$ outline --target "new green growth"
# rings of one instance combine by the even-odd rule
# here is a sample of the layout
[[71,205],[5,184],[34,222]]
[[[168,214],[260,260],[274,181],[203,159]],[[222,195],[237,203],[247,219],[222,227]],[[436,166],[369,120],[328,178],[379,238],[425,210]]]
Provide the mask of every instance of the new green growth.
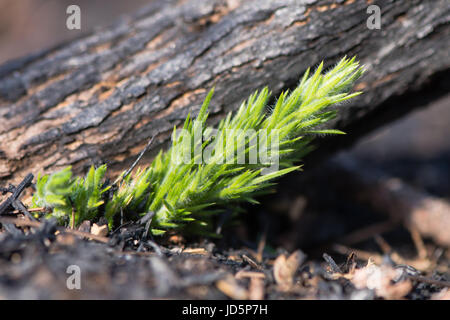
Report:
[[[149,212],[154,213],[150,226],[151,234],[158,235],[175,228],[202,234],[211,234],[211,219],[213,215],[236,203],[243,202],[257,203],[255,197],[266,192],[276,178],[299,169],[298,162],[311,148],[311,142],[317,134],[343,134],[340,130],[320,129],[322,125],[336,116],[337,110],[331,107],[356,96],[361,92],[349,93],[353,85],[364,71],[354,59],[343,58],[339,63],[326,73],[322,73],[323,62],[311,76],[308,68],[295,90],[281,93],[274,105],[268,106],[270,94],[267,88],[255,92],[243,103],[235,114],[230,113],[220,122],[215,130],[207,125],[208,109],[214,90],[209,92],[195,120],[187,116],[182,129],[187,134],[179,135],[174,127],[171,147],[165,153],[162,149],[150,165],[122,178],[118,186],[105,184],[106,164],[98,168],[91,167],[85,178],[73,177],[70,167],[50,175],[38,175],[32,206],[52,209],[48,216],[56,217],[62,225],[79,225],[85,220],[94,220],[102,216],[106,217],[110,228],[116,227],[119,214],[127,221],[136,221]],[[253,148],[266,150],[270,158],[277,158],[280,167],[262,175],[270,166],[270,162],[239,163],[237,150],[244,150],[245,157],[250,158]],[[208,160],[198,158],[203,156],[194,151],[208,150]],[[194,132],[202,132],[201,138],[197,139]],[[271,142],[277,139],[277,147],[273,148]]]

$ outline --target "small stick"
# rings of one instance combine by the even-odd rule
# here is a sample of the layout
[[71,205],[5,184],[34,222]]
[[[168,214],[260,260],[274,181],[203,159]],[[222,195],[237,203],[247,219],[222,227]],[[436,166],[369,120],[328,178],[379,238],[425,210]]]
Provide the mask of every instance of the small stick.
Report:
[[[34,212],[42,212],[46,211],[46,208],[42,207],[37,207],[39,208],[28,208],[27,211],[31,213]],[[15,214],[21,213],[21,211],[19,210],[15,210],[10,213]]]
[[131,166],[125,173],[126,174],[121,175],[117,178],[113,184],[117,185],[119,183],[128,176],[138,163],[147,150],[149,149],[154,139],[154,137],[151,137],[146,146],[140,153],[135,161]]
[[260,272],[256,272],[240,270],[235,274],[235,278],[237,279],[248,278],[256,278],[265,279],[266,277],[264,273]]
[[75,229],[75,220],[74,222],[75,218],[75,209],[76,208],[72,207],[72,215],[71,219],[72,217],[71,222],[71,229]]
[[334,273],[343,273],[341,269],[332,258],[328,254],[324,253],[323,256],[324,260],[328,263]]
[[338,253],[345,255],[347,255],[351,253],[355,253],[357,258],[359,259],[366,260],[372,259],[375,263],[380,264],[382,263],[383,259],[383,257],[379,254],[374,252],[370,252],[353,248],[350,248],[346,246],[338,244],[332,245],[332,249]]
[[144,224],[145,222],[145,230],[143,235],[143,239],[146,239],[150,228],[153,217],[155,214],[155,212],[151,211],[150,211],[144,215],[138,222],[141,224]]
[[242,257],[244,261],[245,261],[251,266],[256,269],[261,270],[262,270],[261,265],[260,267],[257,263],[247,256],[248,255],[243,254]]

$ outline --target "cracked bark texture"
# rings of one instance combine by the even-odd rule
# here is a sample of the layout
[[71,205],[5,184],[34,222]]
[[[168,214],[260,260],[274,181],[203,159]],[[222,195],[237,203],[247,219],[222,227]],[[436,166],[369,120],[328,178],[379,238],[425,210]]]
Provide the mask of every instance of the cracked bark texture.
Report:
[[[211,105],[211,124],[215,123],[229,111],[237,109],[241,101],[256,89],[268,85],[274,95],[294,86],[308,66],[316,66],[322,59],[329,68],[344,55],[358,57],[368,70],[355,88],[365,94],[343,106],[338,119],[330,125],[352,133],[344,137],[320,139],[322,153],[328,153],[349,143],[367,131],[449,92],[450,42],[450,6],[446,0],[427,1],[407,0],[354,1],[272,0],[183,0],[177,1],[155,1],[132,16],[123,18],[108,28],[90,33],[76,40],[5,64],[0,67],[0,181],[16,182],[30,172],[51,172],[71,164],[78,175],[92,164],[108,163],[112,174],[129,166],[151,136],[155,137],[152,150],[141,163],[148,161],[160,147],[167,145],[173,126],[181,123],[189,112],[196,114],[208,90],[213,86],[217,88]],[[369,16],[366,11],[370,3],[381,7],[381,30],[368,30],[366,23]]]

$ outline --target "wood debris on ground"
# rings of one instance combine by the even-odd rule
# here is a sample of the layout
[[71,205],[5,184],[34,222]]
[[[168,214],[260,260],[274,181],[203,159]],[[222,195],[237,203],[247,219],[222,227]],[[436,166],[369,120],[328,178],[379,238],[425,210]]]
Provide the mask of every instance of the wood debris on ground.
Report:
[[[14,299],[151,299],[247,299],[251,300],[278,299],[421,299],[450,300],[450,251],[442,240],[446,235],[430,237],[423,233],[424,228],[400,223],[391,216],[383,220],[370,220],[346,233],[338,224],[358,222],[374,216],[369,210],[354,209],[347,201],[345,210],[356,212],[351,218],[340,216],[338,220],[321,212],[319,223],[311,224],[311,209],[314,205],[314,197],[293,194],[291,212],[284,219],[299,219],[298,223],[281,224],[277,234],[274,228],[282,217],[276,214],[247,215],[259,223],[240,224],[235,230],[222,230],[223,238],[214,240],[202,238],[189,238],[175,233],[156,239],[145,237],[141,226],[127,225],[111,231],[102,223],[85,221],[76,229],[58,226],[54,220],[36,219],[32,214],[44,213],[44,209],[30,210],[19,199],[20,193],[29,183],[29,176],[20,186],[8,188],[5,192],[13,193],[2,200],[0,218],[0,297]],[[83,271],[83,290],[78,292],[66,290],[67,268],[71,265],[78,265]],[[334,211],[338,211],[343,201],[335,202],[326,198]],[[256,241],[249,241],[251,228],[257,228]],[[400,244],[390,234],[403,234]],[[328,235],[340,230],[333,239]],[[274,248],[274,239],[278,239],[278,246]],[[324,241],[318,237],[328,234]],[[357,201],[350,204],[359,205]]]

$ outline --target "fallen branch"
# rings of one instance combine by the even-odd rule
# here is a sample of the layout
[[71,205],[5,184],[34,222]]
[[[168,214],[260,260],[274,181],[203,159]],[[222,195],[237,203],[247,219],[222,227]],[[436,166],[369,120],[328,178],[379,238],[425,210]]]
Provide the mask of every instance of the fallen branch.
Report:
[[[335,121],[348,135],[332,140],[326,147],[316,150],[327,155],[370,130],[448,93],[449,68],[450,64],[449,47],[448,0],[423,1],[417,0],[376,1],[382,12],[382,30],[370,30],[366,25],[368,1],[208,0],[155,0],[138,12],[109,26],[36,54],[5,63],[0,68],[0,180],[15,181],[26,172],[52,172],[72,164],[75,174],[83,174],[92,163],[108,161],[111,177],[115,177],[131,164],[150,136],[155,136],[155,150],[168,144],[173,127],[181,124],[188,112],[197,113],[207,90],[213,86],[217,88],[211,120],[215,124],[231,110],[236,111],[245,96],[266,84],[275,95],[296,85],[298,78],[310,65],[318,65],[322,59],[326,61],[325,70],[335,64],[339,56],[356,54],[369,69],[357,87],[366,93],[345,106]],[[150,153],[143,157],[147,162],[154,154]],[[328,128],[337,127],[330,122]]]
[[[450,246],[450,205],[447,201],[433,196],[425,192],[413,188],[405,183],[400,179],[389,176],[377,168],[369,167],[358,162],[356,159],[348,157],[339,157],[331,162],[329,181],[341,185],[335,190],[345,190],[346,195],[350,195],[360,201],[367,203],[377,211],[388,214],[391,220],[402,222],[407,229],[417,231],[420,235],[432,238],[436,243],[446,246]],[[345,184],[344,189],[341,184]]]

